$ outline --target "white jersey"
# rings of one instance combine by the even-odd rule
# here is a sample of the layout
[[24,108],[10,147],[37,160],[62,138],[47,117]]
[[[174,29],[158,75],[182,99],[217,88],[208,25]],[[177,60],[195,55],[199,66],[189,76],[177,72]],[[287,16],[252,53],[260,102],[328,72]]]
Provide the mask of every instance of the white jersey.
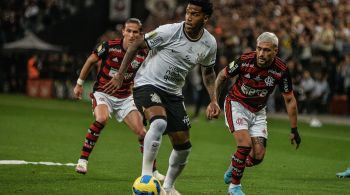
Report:
[[198,64],[202,66],[209,67],[214,65],[216,58],[217,44],[215,39],[208,31],[204,29],[204,32],[200,39],[194,41],[188,38],[184,31],[184,22],[179,23],[169,24],[160,26],[155,30],[145,34],[145,40],[150,50],[149,54],[136,74],[134,81],[135,81],[135,87],[149,84],[157,87],[169,93],[177,95],[182,95],[182,88],[185,83],[185,79],[189,71],[190,71]]

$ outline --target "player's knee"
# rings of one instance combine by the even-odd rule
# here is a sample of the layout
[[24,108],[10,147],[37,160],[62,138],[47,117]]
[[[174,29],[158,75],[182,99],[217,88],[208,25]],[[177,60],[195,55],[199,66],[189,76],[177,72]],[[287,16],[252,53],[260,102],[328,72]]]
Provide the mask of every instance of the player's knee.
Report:
[[108,116],[96,116],[96,121],[104,125],[106,125],[106,124],[108,120]]
[[150,129],[154,129],[158,131],[159,131],[159,133],[163,134],[165,132],[167,125],[167,121],[165,116],[155,116],[150,119]]
[[172,157],[173,158],[169,159],[169,164],[172,165],[178,165],[183,166],[187,164],[189,155],[191,151],[192,147],[191,142],[189,141],[183,144],[173,145]]

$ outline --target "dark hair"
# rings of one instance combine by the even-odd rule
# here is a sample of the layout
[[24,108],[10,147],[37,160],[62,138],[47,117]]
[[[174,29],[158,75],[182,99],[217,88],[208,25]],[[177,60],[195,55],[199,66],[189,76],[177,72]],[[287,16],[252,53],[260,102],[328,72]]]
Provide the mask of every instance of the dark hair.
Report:
[[202,7],[203,12],[208,15],[211,16],[213,12],[213,4],[209,1],[211,0],[188,0],[188,3],[191,4],[196,5]]
[[140,31],[142,29],[142,25],[141,21],[137,18],[130,18],[126,20],[123,26],[123,28],[124,28],[126,24],[131,23],[135,23],[139,25],[140,27]]

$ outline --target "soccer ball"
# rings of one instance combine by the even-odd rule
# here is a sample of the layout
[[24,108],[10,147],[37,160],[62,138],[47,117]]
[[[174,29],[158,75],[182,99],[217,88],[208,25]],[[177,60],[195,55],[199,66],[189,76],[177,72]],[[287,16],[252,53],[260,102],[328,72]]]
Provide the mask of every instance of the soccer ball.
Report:
[[135,181],[134,181],[132,189],[133,195],[160,195],[161,193],[161,185],[159,181],[155,178],[150,175],[146,175],[138,177]]

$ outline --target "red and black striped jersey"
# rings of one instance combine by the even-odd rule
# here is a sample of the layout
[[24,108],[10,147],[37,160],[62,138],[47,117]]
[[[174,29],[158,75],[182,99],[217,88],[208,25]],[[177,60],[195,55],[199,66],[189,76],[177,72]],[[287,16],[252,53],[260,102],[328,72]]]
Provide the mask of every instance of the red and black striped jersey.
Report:
[[[110,81],[114,74],[117,73],[120,67],[126,51],[123,48],[123,39],[117,39],[103,42],[96,47],[93,52],[95,54],[101,59],[100,66],[98,71],[96,83],[94,84],[93,91],[104,91],[103,87],[106,83]],[[127,70],[124,75],[124,80],[121,88],[111,95],[120,98],[124,98],[130,96],[134,78],[137,71],[145,59],[147,55],[147,50],[139,50],[135,58],[128,66]]]
[[293,92],[291,79],[288,68],[284,62],[280,58],[276,57],[272,64],[267,68],[261,68],[257,66],[256,52],[249,52],[242,55],[237,59],[229,64],[225,69],[225,74],[229,77],[233,77],[237,75],[238,77],[236,81],[230,90],[228,94],[228,98],[232,100],[240,102],[246,108],[255,113],[265,107],[269,96],[273,91],[276,85],[278,85],[281,92],[284,93],[289,93]]

